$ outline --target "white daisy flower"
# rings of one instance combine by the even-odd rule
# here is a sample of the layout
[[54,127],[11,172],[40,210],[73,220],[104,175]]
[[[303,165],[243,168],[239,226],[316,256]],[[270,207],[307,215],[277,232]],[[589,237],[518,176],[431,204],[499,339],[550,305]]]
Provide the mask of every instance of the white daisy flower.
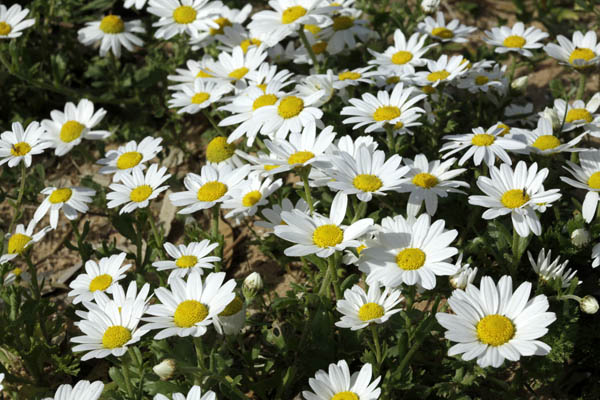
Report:
[[487,93],[491,90],[501,91],[507,82],[504,74],[506,67],[496,63],[491,70],[480,68],[470,68],[467,73],[461,77],[457,84],[457,88],[466,89],[471,93],[476,93],[480,92]]
[[592,262],[592,268],[595,268],[599,266],[600,264],[600,243],[597,244],[592,247],[592,256],[591,254]]
[[438,11],[435,19],[430,16],[427,16],[424,21],[419,23],[416,29],[420,32],[428,35],[435,40],[446,42],[465,43],[468,41],[467,37],[478,29],[475,27],[467,26],[460,23],[459,19],[454,19],[447,24],[445,21],[444,14]]
[[205,54],[200,61],[190,60],[186,61],[186,68],[176,68],[176,75],[168,75],[168,80],[178,82],[178,84],[169,86],[169,89],[174,90],[179,90],[183,86],[180,84],[193,84],[199,78],[215,78],[210,72],[208,66],[214,59],[208,54]]
[[360,42],[366,43],[372,37],[378,37],[377,33],[367,27],[369,23],[366,19],[360,19],[362,12],[356,9],[347,8],[335,14],[332,18],[332,24],[324,28],[321,32],[322,36],[327,39],[327,52],[332,55],[340,53],[345,49],[352,50],[357,47],[357,37]]
[[445,220],[438,220],[432,223],[429,215],[423,213],[417,220],[405,219],[401,216],[397,216],[393,219],[396,223],[394,231],[382,230],[377,239],[377,243],[362,251],[359,268],[363,272],[367,273],[367,284],[374,285],[380,283],[386,287],[396,287],[403,283],[409,285],[418,285],[429,290],[436,286],[436,275],[453,275],[456,271],[457,267],[449,262],[451,257],[458,253],[457,249],[449,246],[459,233],[455,230],[445,231]]
[[378,400],[382,390],[378,387],[381,377],[378,377],[371,382],[372,374],[372,366],[368,363],[363,365],[360,371],[356,372],[351,375],[347,364],[345,360],[341,360],[336,364],[330,364],[327,372],[323,370],[317,371],[314,378],[309,378],[309,384],[313,392],[303,390],[302,395],[305,400],[340,400],[347,399],[370,400]]
[[564,262],[560,263],[560,257],[558,257],[554,260],[552,260],[552,254],[550,249],[546,254],[546,249],[541,249],[538,255],[537,260],[533,258],[531,252],[527,252],[532,267],[541,280],[547,282],[555,280],[559,280],[562,288],[569,288],[574,277],[577,282],[580,283],[575,276],[577,272],[576,270],[567,269],[567,266],[570,260],[565,260]]
[[233,88],[230,84],[221,80],[210,80],[198,78],[191,84],[186,84],[178,85],[178,91],[173,93],[172,97],[168,102],[169,108],[179,108],[178,113],[185,113],[194,114],[220,100],[223,95],[231,91]]
[[399,28],[394,33],[394,46],[389,47],[384,53],[378,53],[370,49],[366,49],[376,58],[374,60],[370,60],[368,64],[373,64],[392,72],[400,74],[411,74],[415,71],[414,67],[425,65],[426,61],[422,56],[432,47],[436,44],[424,45],[428,35],[423,35],[419,33],[413,33],[407,41],[405,35]]
[[553,109],[562,125],[564,120],[563,131],[567,132],[580,127],[585,131],[596,137],[600,137],[600,114],[595,114],[600,104],[600,93],[596,93],[587,103],[581,100],[576,100],[569,104],[564,99],[555,99]]
[[[214,392],[209,390],[202,395],[202,392],[200,386],[194,385],[190,390],[187,395],[187,396],[181,393],[173,393],[171,397],[174,400],[216,400],[217,398]],[[152,400],[170,400],[168,397],[162,394],[157,394]]]
[[373,80],[372,78],[379,75],[379,73],[375,71],[372,71],[373,66],[368,66],[366,67],[353,69],[351,70],[345,70],[341,72],[334,76],[333,87],[338,90],[343,89],[349,86],[357,86],[361,83],[365,83],[369,85],[373,84]]
[[550,56],[556,59],[562,64],[577,68],[584,68],[596,65],[600,62],[600,44],[597,40],[597,35],[595,31],[589,31],[584,34],[579,31],[575,31],[572,37],[572,41],[562,35],[557,36],[558,45],[551,43],[547,44],[544,48],[545,52]]
[[155,138],[148,136],[138,143],[133,140],[115,150],[110,150],[106,152],[105,158],[99,159],[97,163],[105,166],[99,169],[99,174],[113,174],[113,182],[119,182],[122,176],[131,173],[132,169],[137,168],[145,169],[146,167],[144,163],[154,158],[163,149],[160,145],[162,138]]
[[259,39],[251,36],[250,32],[248,31],[242,26],[238,24],[234,24],[233,26],[225,26],[222,33],[216,35],[216,39],[220,43],[217,47],[217,49],[228,53],[232,53],[233,49],[240,46],[245,54],[249,49],[260,46],[263,42]]
[[442,83],[452,82],[467,73],[468,69],[468,62],[461,55],[449,57],[445,54],[442,54],[438,60],[427,60],[427,69],[430,71],[420,71],[415,74],[415,82],[422,86],[430,86],[435,87]]
[[131,268],[131,264],[122,265],[125,260],[126,254],[122,253],[102,258],[97,262],[89,259],[85,264],[85,273],[80,274],[73,280],[69,286],[72,290],[67,295],[74,298],[72,303],[77,304],[83,301],[92,301],[94,298],[94,292],[98,291],[113,294],[118,281],[125,278],[127,271]]
[[397,290],[386,288],[382,292],[379,286],[375,285],[371,285],[366,293],[364,289],[355,284],[352,288],[344,291],[344,299],[338,300],[336,306],[337,311],[342,314],[341,319],[334,324],[341,328],[349,328],[354,331],[364,328],[373,323],[380,324],[385,323],[392,315],[401,311],[399,308],[393,309],[402,301],[401,292]]
[[512,51],[516,52],[526,57],[534,56],[530,49],[537,49],[543,46],[539,41],[548,37],[548,33],[544,32],[539,29],[532,26],[525,29],[523,22],[516,22],[512,28],[505,26],[491,28],[491,31],[484,31],[487,36],[483,41],[495,47],[495,52],[500,54]]
[[279,225],[285,224],[281,217],[281,212],[290,212],[295,209],[299,212],[305,214],[309,213],[309,207],[304,199],[299,199],[295,205],[287,198],[283,198],[281,205],[275,204],[270,208],[263,209],[261,213],[265,220],[263,221],[256,221],[254,225],[267,229],[272,230]]
[[448,141],[440,148],[440,152],[446,152],[442,158],[447,158],[461,151],[467,150],[459,160],[457,165],[461,166],[472,157],[475,165],[479,166],[483,160],[489,166],[493,166],[497,157],[501,159],[504,163],[511,164],[511,159],[506,150],[513,151],[525,148],[525,144],[512,138],[504,137],[504,128],[496,124],[486,131],[481,127],[474,128],[470,134],[448,135],[442,138]]
[[232,9],[223,4],[219,9],[217,14],[211,18],[218,27],[211,27],[205,30],[200,30],[196,37],[191,38],[192,50],[198,50],[213,43],[218,36],[224,34],[224,29],[231,27],[240,27],[248,17],[252,10],[252,4],[247,4],[241,9]]
[[221,203],[231,198],[230,191],[246,178],[250,170],[250,166],[246,165],[240,168],[234,168],[228,164],[223,164],[216,167],[206,165],[202,167],[200,175],[192,173],[188,173],[184,180],[185,191],[170,194],[169,199],[176,206],[186,206],[177,212],[180,214],[190,214],[200,210],[211,208],[217,203]]
[[90,382],[86,380],[82,380],[77,382],[73,388],[71,385],[67,384],[60,385],[56,391],[54,397],[47,397],[42,400],[78,400],[82,399],[89,400],[98,400],[103,392],[104,384],[100,381]]
[[499,168],[494,166],[490,166],[490,178],[480,175],[477,180],[477,186],[486,195],[471,195],[468,200],[469,204],[476,205],[488,208],[481,216],[485,219],[493,219],[510,213],[514,229],[520,236],[525,237],[531,232],[538,236],[542,233],[542,228],[536,212],[536,205],[552,203],[562,197],[558,189],[544,190],[543,183],[550,170],[544,168],[538,171],[537,162],[528,167],[524,161],[519,161],[514,171],[509,164],[501,164]]
[[190,336],[198,337],[204,335],[208,328],[213,322],[213,318],[224,310],[235,297],[234,291],[236,284],[233,278],[224,283],[226,273],[209,273],[203,283],[199,272],[194,271],[189,274],[187,282],[180,278],[174,278],[170,285],[170,290],[161,286],[154,291],[161,304],[150,305],[147,313],[152,317],[146,317],[145,321],[150,322],[144,327],[151,330],[160,329],[153,339],[158,340],[177,335],[181,337]]
[[217,60],[209,63],[209,69],[213,75],[217,78],[227,81],[237,82],[237,81],[245,83],[247,79],[247,75],[251,72],[259,68],[268,55],[262,45],[257,47],[253,47],[244,52],[241,47],[234,47],[232,54],[224,52],[220,53]]
[[92,102],[86,99],[82,99],[77,105],[71,102],[66,103],[64,111],[54,110],[50,113],[51,119],[44,119],[41,124],[46,131],[44,139],[51,142],[57,156],[63,156],[68,153],[71,149],[81,143],[82,139],[95,140],[104,139],[111,135],[111,132],[103,130],[91,130],[100,123],[106,114],[105,110],[101,108],[94,112],[94,106]]
[[211,28],[219,29],[219,25],[212,21],[211,17],[218,14],[223,5],[220,1],[198,0],[150,0],[146,11],[161,18],[152,25],[158,28],[154,36],[159,39],[163,39],[167,40],[179,34],[185,33],[194,38],[198,37],[199,31],[205,31]]
[[568,142],[564,143],[556,136],[553,133],[552,122],[548,119],[543,117],[538,120],[537,127],[532,130],[513,128],[511,137],[528,145],[524,150],[515,150],[515,152],[529,154],[533,153],[546,156],[556,154],[562,152],[578,152],[583,149],[573,147],[581,141],[585,133],[580,134]]
[[456,262],[457,272],[449,277],[449,281],[451,286],[455,289],[460,289],[464,290],[469,284],[473,283],[478,271],[477,267],[471,269],[470,264],[462,264],[463,255],[461,252]]
[[168,278],[168,284],[170,285],[174,278],[179,278],[183,279],[192,272],[195,271],[202,275],[205,269],[214,269],[214,264],[212,263],[221,261],[220,257],[209,255],[220,244],[216,243],[212,243],[206,239],[199,242],[192,242],[187,245],[180,245],[176,246],[168,242],[163,245],[168,255],[174,259],[174,261],[169,260],[163,261],[156,261],[152,264],[159,271],[171,271]]
[[258,207],[268,204],[268,197],[282,186],[283,182],[281,178],[274,181],[269,177],[263,180],[258,173],[252,173],[247,180],[243,181],[230,191],[231,198],[223,202],[222,207],[231,210],[225,216],[225,218],[244,216],[254,216],[258,210]]
[[85,27],[78,31],[78,40],[83,44],[87,46],[92,45],[99,45],[101,57],[107,56],[109,49],[115,57],[119,58],[121,54],[121,46],[125,47],[129,52],[133,51],[135,46],[141,47],[144,41],[134,34],[138,33],[142,34],[146,32],[141,20],[134,20],[125,22],[120,16],[109,14],[100,21],[87,22]]
[[424,154],[418,154],[414,160],[404,159],[404,163],[410,168],[403,183],[397,191],[410,193],[407,206],[407,214],[416,216],[419,212],[424,201],[427,213],[432,216],[436,213],[438,205],[438,197],[446,198],[449,193],[456,193],[465,194],[465,192],[457,188],[463,187],[468,188],[468,183],[452,179],[463,173],[467,169],[451,169],[456,159],[452,158],[443,162],[436,160],[429,162]]
[[426,94],[418,94],[418,91],[412,87],[404,87],[403,83],[399,83],[394,88],[391,94],[386,91],[378,91],[377,97],[365,92],[362,96],[362,100],[354,98],[348,101],[353,106],[347,106],[343,108],[340,114],[351,116],[342,121],[346,124],[355,124],[352,129],[357,129],[366,126],[365,133],[384,131],[384,126],[388,124],[398,128],[422,125],[419,122],[415,122],[425,110],[414,105],[425,98]]
[[138,208],[145,208],[149,206],[149,201],[156,198],[162,192],[168,189],[169,185],[161,186],[172,176],[166,173],[168,168],[164,167],[158,168],[158,164],[152,164],[144,175],[143,169],[137,168],[132,169],[130,174],[124,174],[121,178],[121,183],[113,183],[108,187],[113,191],[106,194],[108,202],[106,207],[111,208],[118,207],[125,204],[120,210],[120,214],[133,212]]
[[366,146],[361,146],[354,157],[345,152],[339,152],[326,161],[332,164],[332,168],[323,168],[323,172],[331,177],[327,184],[333,191],[341,191],[348,195],[356,195],[360,201],[367,202],[371,200],[374,195],[385,195],[387,191],[398,191],[404,181],[409,168],[401,165],[402,157],[395,154],[385,161],[385,152],[378,150],[373,152]]
[[7,163],[8,167],[12,168],[23,162],[28,169],[31,165],[33,155],[42,154],[46,148],[50,147],[51,143],[44,141],[44,136],[45,130],[38,122],[34,121],[29,124],[25,130],[19,121],[12,124],[12,130],[3,132],[0,136],[0,165]]
[[35,19],[25,19],[29,13],[29,9],[23,8],[18,4],[14,4],[8,9],[4,4],[0,4],[0,39],[10,39],[19,37],[23,34],[23,30],[35,25]]
[[84,214],[88,211],[88,204],[92,202],[96,193],[95,190],[85,187],[48,187],[39,192],[47,196],[36,210],[33,219],[38,223],[50,210],[50,225],[54,230],[57,227],[59,218],[59,211],[62,210],[67,219],[74,220],[78,217],[78,212]]
[[290,84],[294,83],[294,81],[290,80],[295,74],[286,69],[278,70],[277,65],[272,65],[267,62],[263,62],[258,68],[249,72],[247,76],[249,85],[259,87],[265,94],[268,85],[273,81],[279,81],[281,84],[280,89]]
[[301,82],[296,85],[294,90],[300,94],[300,97],[308,97],[315,93],[320,93],[321,97],[313,104],[316,107],[320,107],[330,101],[333,97],[335,93],[334,82],[334,76],[332,71],[328,70],[327,74],[322,74],[310,75],[304,78],[298,77]]
[[336,251],[341,251],[348,247],[356,247],[361,244],[355,239],[364,234],[373,224],[373,219],[365,218],[357,221],[348,226],[342,225],[347,210],[347,195],[339,191],[334,198],[330,210],[330,216],[326,217],[316,213],[311,216],[296,210],[288,212],[282,210],[281,217],[286,224],[274,226],[274,233],[283,239],[296,244],[285,249],[284,254],[291,257],[297,257],[314,254],[322,258],[328,257]]
[[[98,291],[93,292],[93,299],[88,301],[83,301],[82,304],[86,307],[88,311],[79,310],[75,310],[75,314],[82,319],[87,319],[90,310],[99,309],[102,311],[109,303],[114,302],[121,309],[128,302],[148,303],[151,297],[148,297],[150,289],[150,284],[146,283],[143,285],[138,293],[136,280],[130,282],[127,288],[127,292],[125,292],[123,288],[119,283],[115,283],[112,287],[112,298],[106,295],[106,292]],[[79,323],[75,322],[76,327]]]
[[513,292],[512,279],[508,276],[503,276],[496,285],[490,276],[482,277],[480,289],[472,285],[468,285],[465,291],[458,289],[454,291],[448,302],[454,314],[444,313],[436,313],[436,319],[446,329],[445,338],[458,343],[449,349],[448,356],[463,354],[462,359],[466,361],[477,359],[477,364],[482,367],[500,367],[505,360],[518,361],[520,356],[545,355],[551,350],[548,345],[536,339],[545,335],[549,331],[546,327],[556,320],[555,314],[547,311],[549,306],[546,296],[540,295],[530,299],[531,283],[525,281]]
[[7,246],[6,245],[7,253],[0,256],[0,265],[1,265],[15,258],[35,243],[41,241],[46,234],[48,232],[53,229],[49,226],[44,228],[35,233],[34,232],[37,222],[32,219],[27,226],[27,228],[22,224],[17,225],[14,233],[9,236]]
[[124,0],[124,8],[130,8],[134,7],[139,10],[143,9],[143,8],[148,0]]
[[592,150],[579,153],[579,160],[580,166],[567,160],[568,167],[563,167],[572,174],[575,179],[568,177],[561,177],[562,181],[578,189],[586,190],[587,192],[582,208],[582,212],[585,222],[589,223],[594,219],[598,202],[600,198],[600,150]]

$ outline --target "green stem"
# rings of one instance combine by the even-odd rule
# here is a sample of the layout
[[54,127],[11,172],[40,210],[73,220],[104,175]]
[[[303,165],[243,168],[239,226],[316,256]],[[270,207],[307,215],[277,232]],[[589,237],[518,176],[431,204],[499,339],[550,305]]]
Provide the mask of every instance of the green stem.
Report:
[[20,184],[17,199],[15,206],[15,212],[13,216],[9,226],[8,233],[12,233],[12,231],[17,220],[24,193],[24,190],[26,178],[26,167],[23,161],[20,163],[21,167]]
[[360,201],[359,199],[359,203],[356,209],[355,214],[351,222],[352,223],[353,223],[364,217],[365,214],[367,209],[368,202]]
[[337,273],[337,261],[336,252],[328,258],[328,268],[330,275],[332,278],[332,285],[334,289],[336,300],[342,298],[341,290],[339,280]]
[[219,230],[220,208],[220,203],[217,203],[212,209],[211,234],[211,239],[219,244],[217,248],[217,255],[222,260],[216,263],[215,264],[215,272],[220,272],[223,261],[223,244],[220,235]]
[[393,131],[393,127],[389,124],[386,124],[385,127],[386,132],[387,136],[386,135],[387,140],[387,144],[389,151],[393,154],[395,154],[395,140]]
[[314,206],[310,188],[308,176],[309,176],[310,168],[311,167],[307,167],[301,174],[302,179],[304,187],[306,202],[308,203],[311,215],[314,213]]
[[148,218],[150,222],[151,228],[152,229],[157,248],[161,253],[163,252],[163,248],[162,237],[155,224],[153,217],[150,212],[149,214],[148,212]]
[[131,382],[129,373],[130,359],[130,355],[128,354],[124,357],[122,357],[122,370],[125,384],[126,388],[125,388],[129,398],[134,398],[133,389]]
[[137,220],[136,226],[137,230],[136,234],[136,265],[137,271],[135,272],[141,273],[143,268],[142,251],[143,224],[143,218],[140,217],[141,214],[139,214]]
[[[197,337],[194,337],[193,340],[195,350],[197,359],[197,366],[202,372],[203,374],[206,370],[206,366],[204,360],[204,351],[203,347],[202,338],[201,336]],[[194,384],[198,385],[202,384],[200,378],[196,378]]]
[[331,282],[331,272],[330,268],[327,268],[324,278],[321,284],[318,294],[320,296],[326,295],[329,299],[330,297],[330,293],[329,289]]
[[397,368],[396,372],[401,373],[405,369],[412,358],[416,353],[424,342],[425,338],[429,336],[430,331],[434,321],[435,321],[435,311],[429,318],[429,320],[425,322],[426,326],[424,330],[421,334],[417,336],[416,341],[404,357]]
[[32,261],[29,253],[27,253],[25,257],[31,277],[31,284],[32,290],[34,297],[34,299],[39,300],[41,297],[41,291],[37,277],[37,271]]
[[509,84],[513,81],[514,76],[517,64],[517,58],[514,56],[512,56],[512,62],[509,68],[508,74]]
[[584,95],[587,76],[585,73],[580,73],[579,81],[577,90],[576,94],[576,98],[577,100],[581,100],[582,99]]
[[298,30],[298,34],[303,45],[307,51],[312,61],[317,73],[320,73],[320,66],[318,62],[315,54],[308,40],[304,31],[303,25],[302,24]]
[[370,328],[372,333],[376,354],[376,360],[379,368],[381,367],[382,359],[382,357],[380,343],[377,329],[376,324],[370,324]]
[[202,111],[204,115],[209,121],[213,127],[218,133],[220,136],[227,137],[227,136],[224,131],[220,128],[216,122],[212,117],[210,114],[210,112],[205,108],[203,108]]

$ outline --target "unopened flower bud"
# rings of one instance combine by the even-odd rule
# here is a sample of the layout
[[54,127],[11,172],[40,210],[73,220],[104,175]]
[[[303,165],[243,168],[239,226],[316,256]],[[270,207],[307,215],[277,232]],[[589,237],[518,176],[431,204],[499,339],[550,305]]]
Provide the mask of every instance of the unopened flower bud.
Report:
[[436,12],[440,4],[441,0],[422,0],[421,5],[422,10],[426,13],[430,14]]
[[590,295],[585,295],[580,301],[580,307],[583,312],[589,314],[594,314],[598,311],[599,307],[599,304],[595,297],[594,297]]
[[578,228],[580,229],[575,229],[571,234],[571,241],[574,246],[579,247],[584,247],[590,242],[591,238],[589,231],[583,228]]
[[263,287],[263,281],[261,275],[257,272],[252,272],[252,273],[248,275],[245,279],[243,283],[244,288],[251,290],[260,291]]
[[519,91],[523,91],[527,87],[528,81],[528,76],[524,76],[516,79],[511,82],[511,88],[514,90]]
[[153,371],[159,376],[161,380],[165,381],[170,379],[173,377],[176,367],[176,363],[174,359],[166,359],[161,362],[153,367]]

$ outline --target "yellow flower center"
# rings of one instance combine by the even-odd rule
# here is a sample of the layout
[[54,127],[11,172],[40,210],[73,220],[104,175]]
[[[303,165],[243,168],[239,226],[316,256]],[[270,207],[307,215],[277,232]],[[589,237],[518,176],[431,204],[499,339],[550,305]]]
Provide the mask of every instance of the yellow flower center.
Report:
[[227,185],[217,181],[208,182],[201,186],[197,193],[197,200],[205,202],[211,202],[219,199],[227,193],[228,189]]
[[67,201],[71,198],[72,194],[72,190],[69,188],[60,188],[54,190],[49,197],[49,202],[53,204],[63,203]]
[[124,32],[125,28],[124,22],[119,16],[113,15],[107,15],[102,19],[100,24],[100,28],[104,33],[111,34],[118,34]]
[[497,135],[501,137],[502,137],[509,133],[510,133],[510,127],[507,125],[502,123],[497,125],[498,127],[503,129],[503,131],[502,132]]
[[362,251],[366,248],[368,247],[364,244],[359,245],[361,246],[356,247],[357,254],[360,255]]
[[292,6],[283,11],[281,19],[282,24],[289,24],[304,16],[307,12],[307,11],[304,7],[300,6]]
[[217,315],[221,316],[226,317],[234,315],[241,311],[243,307],[243,300],[238,296],[236,296],[226,307],[222,312]]
[[224,27],[228,26],[232,26],[232,23],[227,18],[223,17],[219,17],[212,21],[219,25],[219,28],[210,28],[209,33],[214,36],[218,34],[222,35],[224,32]]
[[264,94],[255,99],[253,103],[253,110],[259,109],[260,108],[266,106],[274,105],[277,101],[278,100],[276,96],[272,94]]
[[314,153],[313,153],[309,151],[297,151],[288,157],[288,164],[291,165],[299,164],[303,164],[314,157]]
[[188,24],[196,20],[197,12],[193,7],[189,6],[179,6],[174,10],[173,14],[173,18],[176,23],[181,24]]
[[333,27],[334,31],[346,30],[354,26],[354,19],[350,17],[346,16],[339,16],[333,18]]
[[281,100],[278,106],[278,113],[282,118],[287,119],[292,118],[300,114],[304,107],[304,102],[301,98],[294,96],[288,96]]
[[229,77],[234,79],[237,80],[241,79],[248,73],[249,69],[245,67],[241,67],[241,68],[236,69],[229,73]]
[[179,268],[186,269],[195,266],[198,260],[196,256],[190,255],[183,255],[176,260],[176,266]]
[[118,325],[107,328],[103,335],[102,340],[103,347],[106,348],[111,349],[123,347],[126,343],[130,341],[132,337],[131,332],[126,328],[122,326]]
[[201,104],[206,101],[210,98],[210,94],[206,92],[201,92],[197,93],[192,97],[191,102],[193,104]]
[[520,189],[512,189],[507,191],[503,194],[501,198],[501,202],[505,207],[513,209],[518,208],[522,206],[527,203],[530,199],[530,197],[524,190]]
[[240,43],[240,47],[242,48],[244,54],[246,53],[248,49],[251,45],[258,46],[263,42],[259,39],[253,38],[250,39],[246,39],[244,40]]
[[22,273],[22,269],[18,267],[14,268],[11,272],[16,276],[19,277]]
[[386,79],[386,83],[389,84],[395,84],[400,82],[400,78],[397,76],[391,76]]
[[142,185],[133,189],[130,194],[130,200],[134,202],[142,202],[148,199],[148,198],[152,193],[153,191],[150,185]]
[[255,85],[260,89],[261,89],[263,93],[266,93],[267,84],[266,83],[263,83]]
[[526,44],[526,40],[522,36],[516,35],[511,35],[504,39],[503,44],[505,47],[514,48],[521,48]]
[[108,274],[103,274],[98,276],[93,279],[92,280],[89,285],[89,289],[91,292],[100,291],[104,291],[112,284],[113,280],[112,276]]
[[438,183],[439,182],[437,177],[431,174],[422,172],[424,173],[419,173],[414,176],[412,180],[412,183],[418,186],[423,188],[428,189],[435,187]]
[[480,85],[478,86],[484,85],[489,82],[489,78],[488,77],[483,75],[480,75],[476,77],[475,80],[476,85]]
[[476,328],[478,337],[481,342],[493,346],[500,346],[510,341],[514,337],[515,331],[515,327],[511,320],[504,316],[496,314],[486,316],[479,321]]
[[400,116],[401,112],[399,108],[395,106],[383,106],[378,108],[377,108],[373,115],[373,119],[376,121],[387,121],[392,120]]
[[304,29],[310,32],[314,35],[315,35],[321,31],[321,29],[319,26],[312,24],[305,24],[304,27]]
[[436,92],[436,88],[430,85],[427,85],[421,88],[422,91],[427,94],[432,94]]
[[569,123],[576,121],[585,121],[588,123],[592,122],[593,118],[592,114],[586,109],[584,108],[573,108],[568,111],[567,114],[565,121]]
[[340,392],[334,395],[331,399],[332,400],[360,400],[358,396],[358,395],[353,392],[347,391],[343,391],[345,392]]
[[126,152],[119,156],[116,164],[117,168],[123,170],[135,167],[142,161],[143,155],[135,150],[130,152]]
[[575,48],[571,54],[569,58],[569,63],[573,65],[574,65],[576,60],[580,60],[589,61],[595,57],[596,56],[593,50],[592,50],[588,48]]
[[338,76],[339,80],[343,81],[344,80],[356,80],[360,78],[361,76],[361,74],[356,72],[350,71],[345,71],[347,72],[340,73]]
[[12,155],[16,157],[23,156],[27,154],[31,151],[31,146],[26,142],[19,142],[13,145],[12,146],[10,152]]
[[394,124],[394,129],[402,129],[404,125],[402,121],[399,121]]
[[397,254],[396,258],[396,262],[399,268],[409,271],[412,270],[417,270],[423,266],[425,262],[426,258],[426,254],[422,250],[418,248],[405,248]]
[[398,65],[402,65],[407,63],[411,61],[413,57],[412,53],[408,51],[401,50],[393,54],[391,59],[392,63]]
[[196,76],[198,78],[209,78],[214,76],[211,74],[200,69]]
[[449,72],[445,70],[440,70],[442,71],[437,71],[429,73],[427,76],[427,80],[431,82],[435,82],[439,80],[444,80],[450,76]]
[[532,146],[537,148],[542,151],[551,149],[555,148],[561,144],[560,140],[552,135],[542,135],[537,138],[532,145]]
[[62,128],[61,126],[60,137],[61,141],[68,143],[72,142],[80,137],[85,127],[84,125],[74,120],[70,120],[63,124]]
[[235,149],[235,144],[231,143],[232,144],[227,143],[227,138],[219,136],[212,139],[209,143],[206,149],[206,158],[209,162],[218,163],[222,162],[230,158],[234,155]]
[[431,34],[435,36],[440,37],[444,39],[449,39],[454,37],[454,32],[444,27],[437,27],[432,30]]
[[269,171],[273,170],[274,169],[279,167],[279,165],[264,165],[264,170]]
[[323,41],[319,41],[313,45],[312,46],[313,51],[316,55],[324,53],[327,47],[327,42]]
[[187,300],[180,303],[177,307],[174,314],[174,321],[175,325],[181,328],[188,328],[193,326],[199,322],[203,321],[208,315],[208,308],[203,304],[195,300]]
[[19,233],[14,233],[10,238],[8,242],[8,254],[21,254],[24,250],[26,246],[32,239],[32,238],[26,235]]
[[374,192],[378,190],[382,187],[382,182],[378,176],[371,174],[360,174],[354,177],[353,182],[354,187],[364,192]]
[[7,23],[2,21],[0,23],[0,36],[5,36],[9,34],[12,30],[12,26]]
[[330,247],[335,246],[343,241],[343,232],[338,226],[331,224],[326,224],[318,227],[314,230],[312,238],[315,245],[322,248]]
[[262,196],[261,192],[257,190],[254,190],[245,194],[242,200],[242,205],[245,207],[251,207],[261,200]]
[[495,139],[496,138],[492,135],[488,134],[476,134],[472,137],[471,141],[473,145],[478,146],[489,146],[494,143]]
[[589,178],[587,182],[589,187],[593,189],[600,189],[600,171],[596,171],[598,172],[594,172]]
[[358,312],[358,316],[360,320],[364,321],[368,321],[382,317],[384,314],[384,308],[380,305],[376,303],[371,302],[365,304],[361,306]]

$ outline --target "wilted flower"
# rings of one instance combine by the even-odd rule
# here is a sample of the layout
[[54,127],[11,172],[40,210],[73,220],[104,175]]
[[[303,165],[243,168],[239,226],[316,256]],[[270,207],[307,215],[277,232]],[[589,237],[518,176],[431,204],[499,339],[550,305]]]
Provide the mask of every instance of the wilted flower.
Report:
[[159,376],[161,380],[168,380],[172,378],[176,369],[176,361],[173,359],[165,359],[158,364],[153,367],[153,371]]

